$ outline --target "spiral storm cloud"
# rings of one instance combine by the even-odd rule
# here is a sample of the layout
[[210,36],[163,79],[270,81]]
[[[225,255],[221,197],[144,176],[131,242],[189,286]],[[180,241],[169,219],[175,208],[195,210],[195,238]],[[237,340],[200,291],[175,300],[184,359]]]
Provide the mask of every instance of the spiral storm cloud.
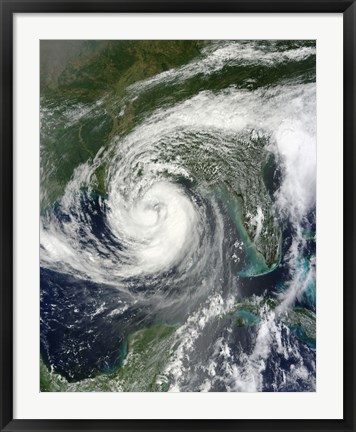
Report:
[[249,392],[264,391],[315,391],[316,371],[315,326],[316,313],[315,258],[316,207],[316,123],[315,42],[309,41],[43,41],[41,47],[41,218],[40,223],[41,297],[41,391],[175,391],[186,392],[217,391]]

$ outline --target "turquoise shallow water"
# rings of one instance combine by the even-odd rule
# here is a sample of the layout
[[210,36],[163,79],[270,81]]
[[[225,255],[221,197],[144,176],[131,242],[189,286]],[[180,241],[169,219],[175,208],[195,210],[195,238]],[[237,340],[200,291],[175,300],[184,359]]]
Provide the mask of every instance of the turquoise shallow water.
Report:
[[[315,175],[316,159],[315,91],[315,43],[311,41],[215,41],[195,43],[186,59],[180,52],[179,44],[167,43],[167,57],[164,69],[155,52],[161,45],[140,42],[119,46],[120,57],[114,57],[117,42],[112,41],[79,57],[76,74],[68,65],[50,89],[42,88],[41,111],[41,390],[47,391],[315,391],[315,328],[316,292],[315,267]],[[113,76],[111,68],[126,54],[128,63]],[[84,85],[87,70],[96,70],[98,82]],[[115,83],[101,88],[106,79]]]

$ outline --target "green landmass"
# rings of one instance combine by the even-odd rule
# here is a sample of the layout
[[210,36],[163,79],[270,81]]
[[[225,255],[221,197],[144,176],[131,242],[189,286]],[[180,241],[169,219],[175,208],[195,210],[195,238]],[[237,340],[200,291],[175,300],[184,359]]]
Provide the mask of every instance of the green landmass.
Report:
[[164,368],[170,357],[172,347],[174,344],[174,334],[177,327],[164,324],[157,324],[150,327],[137,331],[128,337],[128,354],[122,366],[112,373],[104,374],[100,374],[95,377],[76,382],[69,382],[59,374],[49,370],[41,358],[40,365],[40,388],[41,392],[85,392],[90,391],[111,392],[115,391],[128,392],[148,392],[167,391],[167,386],[164,374]]
[[[294,307],[281,314],[278,314],[277,318],[292,330],[298,338],[312,347],[315,348],[316,338],[316,314],[308,309],[301,307]],[[252,296],[235,305],[226,317],[234,320],[238,327],[253,326],[260,324],[260,314],[264,307],[267,310],[275,310],[279,303],[276,298],[268,297],[262,297]]]
[[[153,105],[149,97],[141,101],[125,101],[125,94],[129,85],[185,63],[199,54],[204,41],[71,41],[41,41],[40,51],[41,56],[41,207],[43,208],[53,203],[63,195],[64,190],[76,167],[80,164],[92,159],[102,147],[107,148],[114,136],[119,136],[129,131],[139,119],[139,114]],[[105,166],[100,166],[96,174],[98,192],[105,193]],[[118,115],[126,102],[125,110],[122,116]]]

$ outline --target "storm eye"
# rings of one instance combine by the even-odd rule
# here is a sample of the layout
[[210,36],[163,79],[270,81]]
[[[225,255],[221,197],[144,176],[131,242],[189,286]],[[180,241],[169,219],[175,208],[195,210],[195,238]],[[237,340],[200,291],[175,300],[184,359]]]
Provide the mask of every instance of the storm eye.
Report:
[[298,392],[315,390],[316,218],[316,124],[315,41],[218,40],[92,41],[41,41],[41,331],[41,391],[104,391],[263,392],[279,391]]

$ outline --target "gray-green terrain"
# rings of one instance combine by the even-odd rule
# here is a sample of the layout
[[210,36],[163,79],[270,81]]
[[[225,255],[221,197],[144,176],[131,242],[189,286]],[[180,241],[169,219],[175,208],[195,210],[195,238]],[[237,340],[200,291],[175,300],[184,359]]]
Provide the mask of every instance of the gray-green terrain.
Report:
[[41,391],[315,391],[316,357],[315,217],[316,131],[315,41],[41,41],[41,351],[40,355]]

